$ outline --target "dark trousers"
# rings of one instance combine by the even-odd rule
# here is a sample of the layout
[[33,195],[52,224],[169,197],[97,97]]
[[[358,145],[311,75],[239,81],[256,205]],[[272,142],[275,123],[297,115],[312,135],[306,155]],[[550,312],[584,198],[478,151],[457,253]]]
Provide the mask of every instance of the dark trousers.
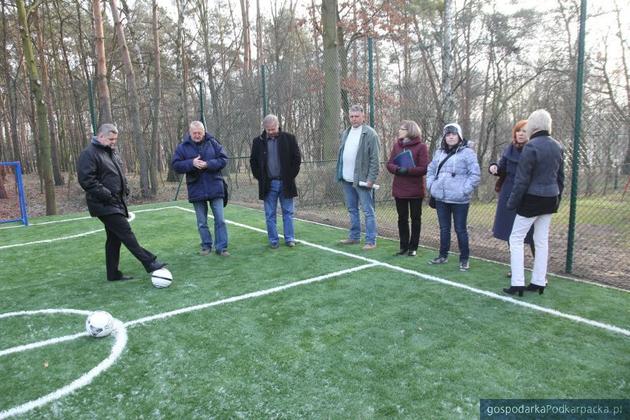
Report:
[[[398,227],[400,242],[400,250],[417,251],[419,245],[419,241],[421,228],[422,198],[409,199],[395,198],[397,212],[398,214]],[[411,216],[411,234],[410,236],[409,223],[409,216]]]
[[460,255],[460,262],[468,261],[470,252],[469,249],[469,239],[467,229],[467,218],[469,207],[469,203],[462,204],[446,203],[436,199],[436,207],[440,231],[440,249],[439,256],[447,258],[450,247],[451,233],[451,218],[452,218],[457,238]]
[[142,263],[146,271],[150,273],[149,266],[157,257],[147,250],[141,247],[132,231],[127,219],[121,214],[113,214],[98,217],[105,226],[106,234],[106,240],[105,247],[107,276],[108,280],[113,280],[119,278],[122,274],[118,268],[119,264],[121,243]]

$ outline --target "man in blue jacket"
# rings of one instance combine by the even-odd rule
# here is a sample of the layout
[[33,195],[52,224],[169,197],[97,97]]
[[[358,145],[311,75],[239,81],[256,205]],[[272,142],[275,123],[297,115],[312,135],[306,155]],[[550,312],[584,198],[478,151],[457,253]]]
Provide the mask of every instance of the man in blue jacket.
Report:
[[223,212],[225,195],[223,178],[221,171],[227,164],[228,157],[220,143],[210,134],[206,132],[203,123],[199,121],[192,121],[189,127],[189,132],[184,136],[183,140],[176,148],[172,161],[173,168],[177,173],[186,174],[186,180],[189,200],[194,206],[198,229],[201,240],[201,255],[209,255],[213,247],[213,239],[209,231],[207,222],[209,202],[212,210],[214,220],[215,252],[221,256],[229,256],[228,247],[228,234]]

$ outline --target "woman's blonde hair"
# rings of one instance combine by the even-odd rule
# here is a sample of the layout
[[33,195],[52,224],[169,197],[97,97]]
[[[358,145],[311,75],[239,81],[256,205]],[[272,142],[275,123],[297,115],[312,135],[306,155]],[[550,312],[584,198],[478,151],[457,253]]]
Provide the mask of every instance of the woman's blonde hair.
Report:
[[406,129],[408,138],[412,138],[421,137],[421,130],[417,123],[415,121],[409,120],[403,120],[400,125],[400,127],[402,127]]

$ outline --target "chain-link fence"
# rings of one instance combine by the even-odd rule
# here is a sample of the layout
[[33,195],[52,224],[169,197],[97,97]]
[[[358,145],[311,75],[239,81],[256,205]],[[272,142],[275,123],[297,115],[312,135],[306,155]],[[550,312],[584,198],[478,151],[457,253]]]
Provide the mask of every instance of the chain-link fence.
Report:
[[[339,64],[341,109],[338,118],[328,119],[324,113],[326,75],[323,71],[322,58],[315,54],[300,54],[279,58],[266,66],[224,81],[220,86],[191,80],[187,85],[174,81],[164,82],[158,163],[171,182],[179,179],[170,172],[168,163],[173,151],[192,119],[203,119],[209,131],[219,139],[228,151],[231,158],[226,174],[230,183],[232,201],[260,207],[255,180],[251,176],[248,159],[252,139],[260,134],[263,109],[278,116],[283,130],[296,134],[303,154],[303,163],[298,182],[297,216],[346,228],[348,219],[340,186],[334,180],[338,138],[327,133],[338,133],[348,125],[347,112],[350,104],[358,103],[374,115],[374,126],[381,139],[381,171],[378,182],[381,186],[377,193],[377,216],[380,235],[397,239],[397,216],[391,192],[392,176],[384,169],[401,120],[410,118],[418,123],[432,152],[440,138],[442,124],[439,107],[423,89],[423,75],[420,71],[404,83],[393,83],[382,63],[386,53],[375,47],[373,64],[368,59],[368,40],[355,42],[351,62]],[[630,255],[630,210],[623,190],[628,190],[630,168],[624,168],[630,135],[628,116],[603,112],[600,108],[584,106],[582,134],[579,157],[579,173],[571,274],[600,282],[630,288],[630,270],[625,263]],[[532,108],[518,118],[505,114],[479,120],[473,114],[462,124],[465,136],[473,139],[481,167],[482,180],[471,205],[468,222],[472,256],[505,262],[510,261],[507,243],[491,237],[496,206],[495,179],[485,171],[490,162],[496,160],[510,140],[513,120],[525,118]],[[559,274],[566,270],[570,213],[573,122],[568,106],[564,113],[550,108],[554,121],[553,136],[565,145],[566,188],[559,213],[553,217],[550,241],[550,269]],[[421,245],[437,248],[440,239],[435,211],[424,205],[422,218]],[[120,149],[135,147],[128,137],[131,130],[124,127],[125,117],[122,108],[114,111],[122,122]],[[368,85],[369,65],[376,67],[374,87]],[[142,105],[144,115],[150,115],[148,99]],[[453,237],[452,250],[457,251],[456,241]],[[185,199],[185,187],[178,196]],[[429,251],[423,258],[432,257],[434,253]],[[374,109],[367,107],[373,101]]]

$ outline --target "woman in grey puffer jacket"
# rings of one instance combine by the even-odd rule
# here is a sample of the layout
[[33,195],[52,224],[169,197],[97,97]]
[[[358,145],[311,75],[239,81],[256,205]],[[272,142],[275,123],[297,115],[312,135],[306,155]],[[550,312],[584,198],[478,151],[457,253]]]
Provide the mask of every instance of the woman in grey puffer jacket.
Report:
[[436,202],[436,207],[440,229],[440,247],[439,256],[429,262],[433,264],[442,264],[447,262],[450,246],[451,218],[455,227],[460,253],[460,271],[467,271],[469,267],[469,245],[467,227],[467,218],[470,201],[474,190],[480,182],[480,170],[475,152],[467,146],[467,142],[463,137],[460,126],[454,122],[444,127],[442,141],[439,149],[435,152],[432,160],[428,167],[426,179],[427,189]]

